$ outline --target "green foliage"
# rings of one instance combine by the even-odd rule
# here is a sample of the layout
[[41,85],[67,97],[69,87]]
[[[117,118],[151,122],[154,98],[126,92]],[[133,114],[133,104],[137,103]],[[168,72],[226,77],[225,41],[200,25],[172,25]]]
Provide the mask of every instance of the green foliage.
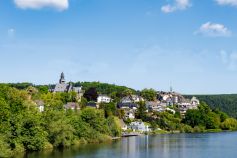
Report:
[[33,86],[33,84],[32,83],[24,82],[22,83],[9,83],[8,85],[17,89],[18,89],[22,90],[27,88],[31,86]]
[[195,110],[188,110],[186,114],[184,120],[183,118],[183,123],[190,125],[192,127],[199,126],[203,126],[207,129],[216,129],[220,128],[220,126],[221,122],[225,120],[227,117],[227,115],[225,113],[216,111],[213,112],[209,107],[207,104],[202,102],[199,106],[199,109]]
[[5,136],[1,135],[0,136],[0,157],[11,157],[12,156],[12,152],[10,146],[6,141]]
[[147,109],[144,102],[139,102],[139,104],[138,102],[139,106],[136,113],[136,118],[138,119],[142,119],[144,122],[146,119],[146,111]]
[[145,99],[149,101],[153,101],[156,100],[157,93],[156,92],[154,89],[143,89],[141,92],[141,96]]
[[191,126],[183,124],[181,124],[180,127],[180,129],[179,129],[181,133],[192,133],[193,132],[193,128]]
[[[113,116],[116,112],[116,107],[114,103],[108,104],[101,111],[93,108],[84,108],[81,112],[69,110],[65,111],[62,106],[67,102],[75,101],[75,93],[46,93],[39,90],[34,87],[30,87],[20,90],[5,84],[0,84],[0,157],[7,157],[26,151],[38,151],[53,147],[67,147],[72,145],[81,140],[88,142],[101,142],[110,140],[110,136],[117,136],[121,135],[120,129],[117,118]],[[38,110],[33,100],[31,100],[36,98],[42,100],[45,102],[45,111],[41,113]],[[105,118],[105,111],[108,118]],[[31,97],[35,95],[36,97]]]
[[92,87],[87,90],[85,92],[83,96],[88,100],[86,101],[97,101],[98,94],[97,91],[95,87]]
[[44,131],[42,126],[41,125],[41,115],[37,112],[26,111],[23,115],[21,127],[21,130],[19,138],[21,139],[21,143],[23,144],[25,149],[31,151],[35,151],[42,150],[44,146],[47,141],[47,132]]
[[[222,95],[196,95],[197,98],[201,101],[205,102],[209,105],[211,109],[219,109],[219,110],[224,112],[228,114],[228,115],[232,117],[237,118],[237,94],[224,94]],[[190,98],[193,96],[185,96]]]
[[45,85],[39,85],[35,87],[39,90],[40,93],[44,94],[48,93],[49,89],[49,87]]
[[97,131],[103,134],[109,134],[109,130],[108,126],[105,126],[106,123],[106,119],[104,117],[104,111],[100,110],[95,110],[97,109],[93,108],[88,107],[88,108],[83,109],[81,113],[81,116],[82,120],[89,124],[90,126],[91,127]]
[[133,95],[135,92],[135,90],[124,86],[119,86],[112,84],[96,82],[78,82],[73,85],[78,86],[82,86],[85,91],[93,87],[94,89],[95,87],[99,95],[100,94],[105,94],[109,95],[112,99],[118,99],[122,97],[124,92],[129,89],[132,93]]
[[224,130],[237,130],[237,120],[232,118],[228,118],[221,124],[221,128]]
[[[181,119],[174,117],[174,115],[167,112],[164,112],[160,113],[159,112],[155,113],[152,117],[154,117],[157,119],[151,119],[152,121],[156,121],[155,122],[161,129],[170,131],[179,130],[179,126],[180,126]],[[154,122],[153,123],[154,125]]]
[[81,97],[80,107],[82,108],[82,109],[86,107],[88,102],[87,103],[87,99],[83,97]]
[[122,92],[122,96],[126,97],[124,96],[130,96],[134,94],[134,91],[130,89],[126,89]]
[[118,118],[113,116],[111,116],[107,118],[107,123],[110,128],[111,134],[113,136],[121,136],[121,129],[120,122]]
[[100,105],[100,109],[103,109],[105,114],[105,116],[106,118],[110,116],[116,115],[116,109],[117,111],[116,104],[112,102],[109,103],[101,103]]

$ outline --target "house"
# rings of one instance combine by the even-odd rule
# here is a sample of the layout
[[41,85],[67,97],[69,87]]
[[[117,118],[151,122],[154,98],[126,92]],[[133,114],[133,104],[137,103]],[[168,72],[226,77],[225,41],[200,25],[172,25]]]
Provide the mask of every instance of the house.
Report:
[[144,122],[134,121],[136,122],[131,122],[129,126],[129,128],[133,130],[133,131],[142,132],[147,132],[151,131],[151,130],[148,125],[145,125]]
[[109,96],[105,95],[99,95],[97,98],[97,103],[110,103],[111,102],[111,98]]
[[162,112],[166,110],[166,103],[164,103],[157,101],[147,101],[145,105],[147,106],[145,107],[149,110],[147,111],[151,111]]
[[122,102],[118,103],[117,107],[123,109],[132,109],[136,110],[138,108],[138,104],[134,103],[120,103]]
[[141,96],[135,95],[131,95],[131,98],[134,103],[143,102],[144,100]]
[[171,106],[175,104],[176,105],[181,102],[185,99],[181,94],[171,91],[172,92],[167,92],[159,91],[157,95],[157,98],[159,101],[166,102],[168,106]]
[[131,96],[127,96],[122,98],[120,102],[118,104],[118,108],[124,108],[122,109],[128,108],[133,109],[137,109],[138,107],[137,101],[142,99],[136,96],[137,95],[133,95]]
[[125,119],[135,119],[135,114],[134,110],[130,109],[126,109],[125,112]]
[[196,97],[192,97],[191,102],[191,103],[193,106],[197,106],[201,103],[200,102]]
[[36,103],[37,107],[39,110],[39,112],[43,112],[44,110],[44,101],[40,100],[35,100],[34,102]]
[[77,97],[80,102],[81,97],[83,96],[83,92],[82,87],[73,87],[72,83],[66,83],[65,77],[63,71],[60,76],[60,78],[59,83],[56,84],[54,88],[55,89],[50,90],[55,93],[60,92],[75,92],[77,93]]
[[74,110],[80,110],[80,107],[78,103],[72,102],[68,102],[68,103],[64,105],[64,109],[69,110],[69,109]]
[[184,102],[178,104],[178,108],[182,116],[184,116],[186,114],[187,110],[192,109],[197,109],[199,104],[199,100],[196,98],[194,97],[190,100],[186,100],[188,99],[184,100]]

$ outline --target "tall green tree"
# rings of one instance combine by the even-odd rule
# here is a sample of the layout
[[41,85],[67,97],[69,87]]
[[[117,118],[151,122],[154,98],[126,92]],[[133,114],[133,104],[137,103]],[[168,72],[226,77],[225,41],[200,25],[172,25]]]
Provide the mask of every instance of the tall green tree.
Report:
[[145,99],[149,101],[153,101],[156,100],[157,93],[156,92],[154,89],[143,89],[141,92],[141,96]]

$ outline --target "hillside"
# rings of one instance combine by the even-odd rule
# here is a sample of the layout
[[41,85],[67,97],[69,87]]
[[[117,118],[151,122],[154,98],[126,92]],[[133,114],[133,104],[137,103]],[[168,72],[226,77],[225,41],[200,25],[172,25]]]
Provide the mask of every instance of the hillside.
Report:
[[[219,109],[224,112],[225,112],[229,115],[233,117],[237,118],[237,94],[223,94],[221,95],[195,95],[200,101],[204,101],[205,102],[213,109]],[[192,95],[188,96],[186,97],[192,97],[190,96]]]

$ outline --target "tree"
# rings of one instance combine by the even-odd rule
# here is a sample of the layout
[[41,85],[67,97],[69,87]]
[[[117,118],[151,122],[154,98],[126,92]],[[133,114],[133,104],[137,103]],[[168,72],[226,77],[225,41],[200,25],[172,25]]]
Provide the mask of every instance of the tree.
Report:
[[85,97],[81,97],[81,100],[79,104],[81,109],[85,108],[87,105],[87,99]]
[[118,118],[113,116],[111,116],[107,118],[107,123],[110,128],[111,134],[113,136],[121,136],[121,127],[120,122]]
[[101,103],[100,105],[100,109],[103,109],[105,114],[105,116],[106,118],[110,116],[112,116],[116,114],[116,107],[115,103],[111,102],[109,103]]
[[91,127],[97,131],[103,134],[107,134],[109,133],[109,129],[108,126],[104,125],[106,124],[105,120],[106,121],[104,117],[104,112],[101,110],[97,110],[93,108],[89,107],[84,109],[83,109],[81,113],[81,117],[83,121],[89,124],[90,126]]
[[155,90],[153,89],[143,89],[141,92],[141,96],[145,99],[149,101],[153,101],[156,100],[156,96],[157,94]]
[[70,146],[73,142],[75,137],[74,138],[74,134],[75,130],[71,124],[69,119],[65,116],[65,111],[47,110],[44,117],[44,125],[46,130],[48,134],[48,141],[56,147],[66,147]]
[[0,157],[11,157],[12,156],[12,152],[10,146],[7,142],[6,140],[6,136],[2,135],[0,135]]
[[85,91],[84,96],[87,100],[88,101],[97,101],[98,94],[96,88],[92,87],[93,88],[89,88],[89,89]]
[[24,146],[27,151],[38,151],[43,149],[47,141],[47,137],[48,133],[44,131],[43,127],[41,125],[42,121],[41,116],[42,115],[37,112],[28,111],[24,113],[24,117],[23,117],[21,130],[20,134],[19,138],[20,137],[21,142]]
[[221,129],[226,130],[237,130],[237,120],[233,118],[227,118],[221,125]]
[[146,111],[147,109],[144,102],[139,102],[139,106],[136,113],[136,118],[144,120],[146,119]]
[[125,89],[122,93],[123,96],[131,96],[133,93],[134,92],[130,89]]

